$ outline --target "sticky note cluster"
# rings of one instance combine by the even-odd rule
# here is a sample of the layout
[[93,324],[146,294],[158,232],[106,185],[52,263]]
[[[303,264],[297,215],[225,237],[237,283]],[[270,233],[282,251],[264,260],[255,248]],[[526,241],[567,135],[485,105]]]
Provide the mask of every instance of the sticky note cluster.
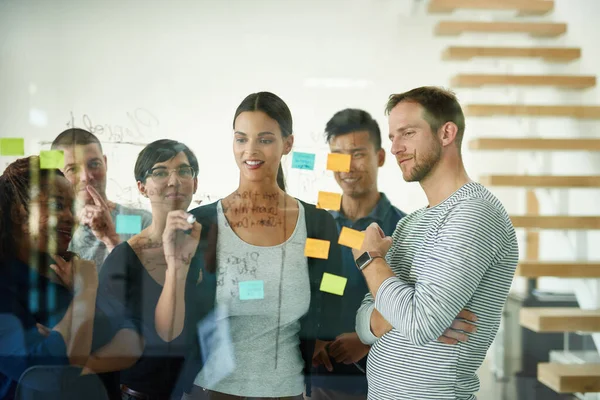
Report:
[[330,210],[336,211],[340,210],[341,204],[342,195],[337,193],[329,192],[319,191],[318,195],[317,208],[325,209]]
[[245,281],[239,282],[238,286],[239,290],[239,296],[240,300],[255,300],[264,299],[264,284],[262,280],[256,280],[254,281]]
[[130,215],[118,214],[116,220],[116,234],[137,234],[141,232],[142,228],[142,219],[140,215]]
[[327,161],[327,170],[339,172],[349,172],[351,163],[351,155],[347,154],[333,153],[329,153]]
[[51,150],[47,151],[40,151],[40,169],[62,169],[64,166],[64,152],[61,150]]
[[24,138],[0,138],[0,155],[5,156],[24,156]]
[[326,240],[317,239],[311,238],[307,238],[305,246],[304,255],[308,257],[323,259],[328,259],[329,250],[330,246],[330,242]]
[[343,296],[347,281],[347,278],[328,273],[324,273],[323,276],[320,287],[320,291],[321,291],[341,296]]
[[311,153],[295,152],[294,151],[292,161],[292,168],[307,170],[313,170],[315,163],[315,154]]

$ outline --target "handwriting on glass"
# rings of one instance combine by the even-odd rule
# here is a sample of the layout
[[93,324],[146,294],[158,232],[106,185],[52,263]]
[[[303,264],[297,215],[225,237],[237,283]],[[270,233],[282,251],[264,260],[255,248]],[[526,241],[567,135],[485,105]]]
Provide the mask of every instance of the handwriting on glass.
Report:
[[78,127],[74,113],[70,111],[70,118],[65,125],[70,128],[77,128],[81,127],[98,136],[106,141],[115,142],[122,142],[126,139],[139,139],[144,138],[146,134],[151,133],[152,128],[159,126],[158,118],[151,112],[144,108],[138,108],[131,112],[126,112],[127,121],[127,125],[109,124],[98,124],[94,123],[88,114],[83,114],[81,118],[81,126]]

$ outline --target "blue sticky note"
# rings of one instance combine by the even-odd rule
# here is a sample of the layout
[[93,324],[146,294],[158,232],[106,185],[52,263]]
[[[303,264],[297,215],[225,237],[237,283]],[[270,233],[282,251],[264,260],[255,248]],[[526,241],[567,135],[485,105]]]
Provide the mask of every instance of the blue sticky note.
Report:
[[264,285],[263,281],[258,280],[256,281],[245,281],[239,282],[239,294],[240,300],[255,300],[264,298]]
[[118,214],[116,220],[116,234],[137,234],[141,232],[142,228],[142,219],[140,215],[126,215]]
[[308,170],[313,170],[315,162],[315,154],[310,153],[294,152],[292,160],[292,168]]

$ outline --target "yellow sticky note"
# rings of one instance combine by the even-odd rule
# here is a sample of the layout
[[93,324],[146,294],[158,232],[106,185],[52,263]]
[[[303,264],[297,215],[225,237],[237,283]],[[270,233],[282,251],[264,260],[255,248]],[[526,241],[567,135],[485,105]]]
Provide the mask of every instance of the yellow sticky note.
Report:
[[342,172],[349,172],[350,170],[351,159],[351,155],[345,154],[333,153],[329,153],[327,161],[327,170]]
[[365,236],[364,232],[359,231],[346,227],[342,227],[342,229],[339,238],[338,243],[345,246],[359,250],[361,249],[363,241]]
[[64,152],[61,150],[52,150],[48,151],[40,151],[40,169],[62,169],[64,166]]
[[328,255],[330,246],[330,242],[326,240],[315,239],[311,238],[307,238],[305,246],[304,255],[307,257],[317,258],[324,259],[328,259]]
[[24,138],[0,138],[0,155],[5,156],[24,156]]
[[325,273],[324,272],[320,287],[320,291],[338,295],[343,297],[345,287],[347,282],[347,278],[338,276],[333,274]]
[[341,201],[342,195],[337,193],[329,192],[319,191],[318,195],[317,208],[325,209],[330,210],[336,211],[340,210],[341,205]]

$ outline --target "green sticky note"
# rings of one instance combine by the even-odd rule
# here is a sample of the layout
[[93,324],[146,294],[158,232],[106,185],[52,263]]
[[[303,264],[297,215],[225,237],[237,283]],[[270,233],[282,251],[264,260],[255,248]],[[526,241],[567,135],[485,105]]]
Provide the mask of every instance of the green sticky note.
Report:
[[0,155],[5,156],[24,156],[24,138],[0,138]]
[[347,278],[338,276],[333,274],[324,273],[320,287],[320,291],[321,291],[341,296],[343,296],[345,287],[347,282]]
[[263,281],[257,280],[259,281],[243,281],[238,283],[239,289],[239,294],[240,300],[253,300],[264,299],[264,285]]
[[40,151],[40,169],[62,169],[64,166],[64,152],[61,150],[51,150],[47,151]]

